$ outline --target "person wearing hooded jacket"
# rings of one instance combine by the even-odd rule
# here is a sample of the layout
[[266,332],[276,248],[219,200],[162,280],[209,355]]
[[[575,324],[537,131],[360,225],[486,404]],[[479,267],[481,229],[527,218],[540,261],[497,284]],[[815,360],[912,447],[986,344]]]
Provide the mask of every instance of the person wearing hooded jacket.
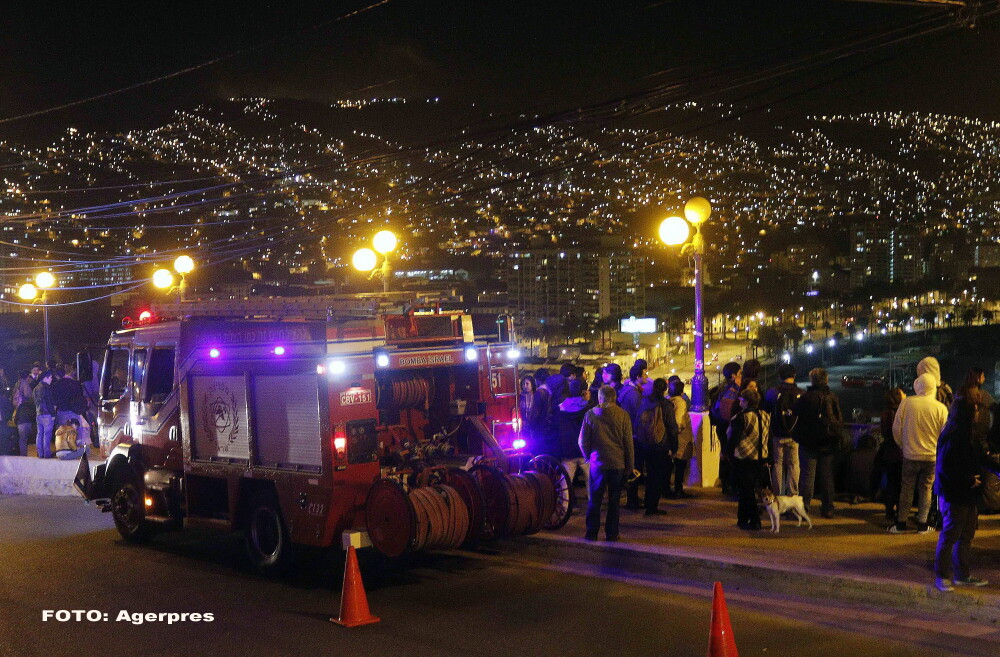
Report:
[[815,492],[821,500],[821,516],[832,519],[834,510],[834,484],[833,463],[836,452],[839,448],[840,434],[843,429],[843,416],[838,397],[830,389],[828,372],[823,368],[815,368],[809,372],[811,384],[793,405],[792,409],[796,422],[792,434],[799,447],[800,470],[799,492],[807,509]]
[[968,586],[981,587],[987,585],[988,581],[969,575],[969,550],[978,526],[978,499],[982,490],[982,477],[984,473],[977,449],[973,443],[973,433],[977,415],[985,411],[982,407],[982,398],[978,390],[974,389],[955,399],[946,425],[940,436],[937,446],[936,471],[936,488],[943,517],[943,527],[939,537],[935,558],[936,589],[950,592],[954,586]]
[[947,407],[951,405],[954,395],[952,388],[946,383],[942,381],[940,365],[938,361],[935,357],[926,357],[917,363],[916,370],[918,376],[926,373],[933,376],[935,381],[935,395],[936,399]]
[[918,498],[918,510],[916,519],[918,532],[924,533],[930,530],[927,523],[931,502],[932,487],[934,482],[937,445],[938,438],[948,418],[948,408],[937,399],[938,382],[930,372],[924,372],[914,382],[914,395],[904,398],[898,407],[893,423],[893,437],[900,446],[903,457],[900,495],[897,510],[897,522],[888,528],[890,533],[900,533],[906,530],[909,511],[916,486]]

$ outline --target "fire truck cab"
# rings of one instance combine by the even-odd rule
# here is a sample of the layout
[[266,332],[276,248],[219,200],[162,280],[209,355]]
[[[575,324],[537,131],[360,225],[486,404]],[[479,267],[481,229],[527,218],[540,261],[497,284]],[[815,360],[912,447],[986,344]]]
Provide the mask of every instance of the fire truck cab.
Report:
[[[374,483],[396,477],[408,491],[425,464],[463,468],[484,457],[504,468],[516,436],[517,358],[507,318],[491,316],[484,326],[462,312],[378,307],[376,301],[351,298],[307,298],[298,305],[285,298],[263,309],[260,302],[184,302],[156,309],[157,313],[181,318],[116,331],[108,342],[100,379],[98,433],[103,462],[92,481],[85,460],[77,476],[77,490],[111,514],[123,538],[140,543],[158,531],[195,526],[244,531],[250,563],[261,571],[278,570],[287,563],[293,544],[319,546],[341,545],[346,534],[367,530],[366,503]],[[396,526],[393,512],[380,512],[382,525]],[[417,538],[404,538],[401,550],[419,543]]]

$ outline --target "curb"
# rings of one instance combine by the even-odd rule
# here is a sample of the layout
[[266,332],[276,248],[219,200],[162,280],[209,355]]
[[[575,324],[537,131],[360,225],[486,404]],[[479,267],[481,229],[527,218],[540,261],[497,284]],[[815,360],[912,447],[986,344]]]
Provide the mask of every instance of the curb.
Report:
[[823,601],[834,601],[872,606],[885,610],[925,612],[1000,626],[1000,595],[980,589],[963,589],[948,593],[937,592],[930,581],[926,584],[881,578],[873,578],[756,563],[734,557],[730,559],[708,558],[669,548],[602,542],[587,542],[580,538],[534,536],[501,541],[500,547],[504,557],[523,562],[538,562],[565,567],[585,565],[588,575],[614,577],[625,575],[658,581],[711,583],[721,580],[728,589],[750,588],[757,591]]

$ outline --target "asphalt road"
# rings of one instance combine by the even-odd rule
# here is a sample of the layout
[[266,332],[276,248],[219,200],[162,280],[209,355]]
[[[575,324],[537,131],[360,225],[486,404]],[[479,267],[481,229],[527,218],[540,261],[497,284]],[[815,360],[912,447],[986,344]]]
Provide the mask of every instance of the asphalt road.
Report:
[[[151,656],[297,655],[509,655],[639,655],[700,656],[706,653],[710,606],[706,599],[632,584],[455,555],[426,555],[402,569],[366,557],[362,563],[371,609],[383,622],[349,630],[327,622],[338,611],[342,559],[332,554],[308,554],[292,576],[272,581],[250,574],[238,565],[240,544],[234,536],[194,532],[161,536],[145,547],[121,542],[108,515],[71,498],[0,497],[0,656]],[[836,622],[819,624],[785,620],[770,613],[766,604],[746,601],[730,603],[734,632],[741,655],[905,656],[952,654],[838,629]],[[137,623],[116,620],[122,611],[213,613],[213,622]],[[44,610],[97,610],[108,615],[108,621],[43,621]]]

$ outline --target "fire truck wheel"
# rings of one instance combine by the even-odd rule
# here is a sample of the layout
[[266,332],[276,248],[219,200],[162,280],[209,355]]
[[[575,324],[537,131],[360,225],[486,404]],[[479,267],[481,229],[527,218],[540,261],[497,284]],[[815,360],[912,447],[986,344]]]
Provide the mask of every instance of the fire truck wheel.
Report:
[[128,477],[123,482],[121,486],[112,497],[111,509],[114,522],[121,536],[126,540],[133,543],[142,543],[148,541],[153,534],[152,527],[145,519],[144,501],[141,486],[136,477]]
[[286,570],[292,561],[293,547],[277,502],[272,494],[260,493],[253,498],[248,506],[244,522],[246,552],[251,565],[256,571],[267,575],[278,574]]

